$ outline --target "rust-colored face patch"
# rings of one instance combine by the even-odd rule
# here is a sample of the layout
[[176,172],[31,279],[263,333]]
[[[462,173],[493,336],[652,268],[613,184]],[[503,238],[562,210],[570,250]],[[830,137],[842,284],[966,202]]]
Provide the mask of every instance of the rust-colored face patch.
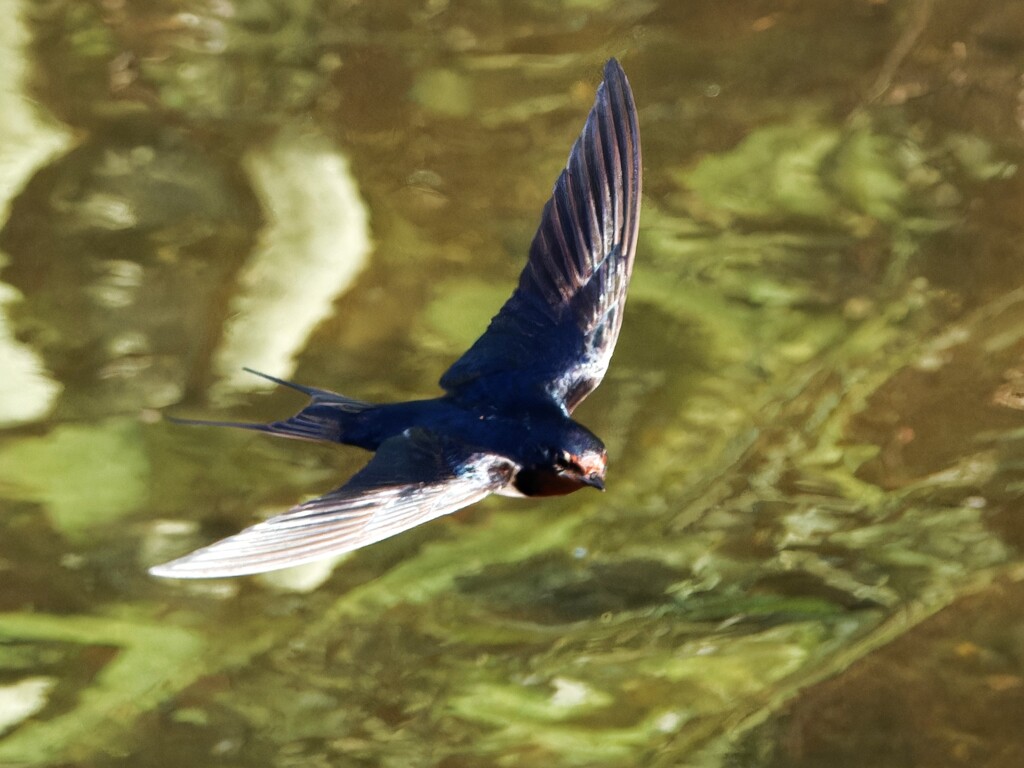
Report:
[[579,456],[573,455],[572,458],[574,465],[579,467],[583,475],[589,476],[594,475],[603,477],[606,469],[607,459],[605,452],[599,453],[593,452]]

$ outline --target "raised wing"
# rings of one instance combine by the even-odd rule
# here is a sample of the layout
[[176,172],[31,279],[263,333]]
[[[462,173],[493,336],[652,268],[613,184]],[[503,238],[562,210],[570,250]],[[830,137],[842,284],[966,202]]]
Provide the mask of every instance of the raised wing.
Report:
[[358,549],[474,503],[509,483],[515,468],[512,462],[501,457],[473,451],[457,442],[418,428],[383,442],[373,459],[344,486],[188,555],[150,569],[152,575],[174,578],[208,578],[241,576],[280,569]]
[[621,326],[623,309],[634,260],[641,196],[641,150],[636,110],[629,84],[619,63],[613,59],[608,62],[590,114],[547,203],[517,288],[481,337],[441,378],[441,386],[456,398],[478,403],[552,403],[569,414],[601,381],[609,363]]

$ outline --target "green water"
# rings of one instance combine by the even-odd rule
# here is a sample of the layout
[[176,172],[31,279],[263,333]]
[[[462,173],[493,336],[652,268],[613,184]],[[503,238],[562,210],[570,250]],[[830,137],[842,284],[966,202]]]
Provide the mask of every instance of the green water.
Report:
[[[1017,2],[830,0],[823,2],[378,2],[1,0],[0,58],[7,83],[0,104],[0,766],[725,766],[1017,766],[1024,763],[1024,643],[1021,499],[1024,495],[1024,132],[1024,17]],[[610,446],[609,491],[536,502],[498,498],[374,546],[330,568],[233,581],[180,583],[149,578],[146,568],[338,485],[366,460],[361,452],[169,424],[161,413],[264,421],[293,413],[302,401],[239,371],[242,364],[372,401],[425,396],[512,290],[544,201],[585,116],[607,57],[619,57],[634,87],[644,145],[645,196],[636,268],[622,335],[608,378],[576,414]]]

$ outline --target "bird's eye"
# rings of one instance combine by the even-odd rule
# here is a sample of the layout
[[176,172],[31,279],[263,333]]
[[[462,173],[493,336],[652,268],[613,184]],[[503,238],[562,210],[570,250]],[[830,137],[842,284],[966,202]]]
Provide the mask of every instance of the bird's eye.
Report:
[[562,451],[555,457],[555,465],[561,469],[568,469],[574,465],[573,458],[569,453]]

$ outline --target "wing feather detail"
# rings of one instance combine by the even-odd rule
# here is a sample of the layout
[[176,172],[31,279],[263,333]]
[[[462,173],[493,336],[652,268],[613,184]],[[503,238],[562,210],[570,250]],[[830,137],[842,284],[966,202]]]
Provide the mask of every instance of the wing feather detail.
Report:
[[476,451],[454,441],[417,428],[385,441],[371,461],[344,486],[174,561],[150,568],[151,575],[174,578],[214,578],[239,576],[275,570],[359,549],[474,503],[509,483],[516,466],[503,457]]
[[603,379],[617,340],[636,248],[642,184],[642,165],[638,122],[632,92],[621,66],[613,59],[608,62],[590,114],[547,203],[517,288],[481,338],[442,376],[441,386],[454,396],[470,402],[551,403],[569,414]]

